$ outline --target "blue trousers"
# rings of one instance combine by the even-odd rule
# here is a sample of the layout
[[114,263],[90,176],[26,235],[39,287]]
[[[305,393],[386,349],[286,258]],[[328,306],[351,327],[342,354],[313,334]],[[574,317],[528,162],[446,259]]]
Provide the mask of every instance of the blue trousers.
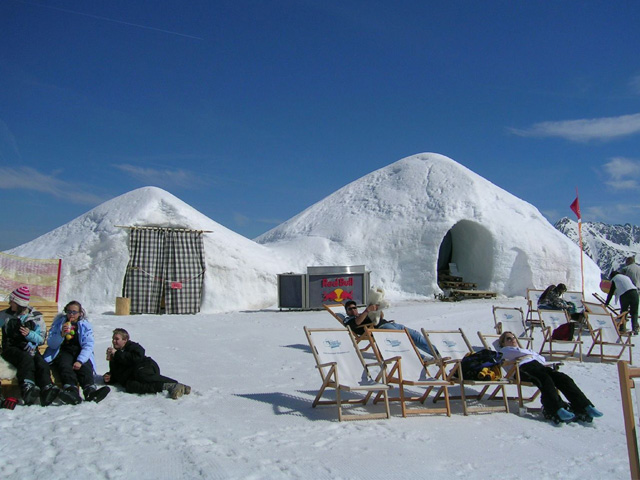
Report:
[[433,357],[434,356],[429,347],[429,345],[423,335],[419,332],[410,328],[408,328],[401,324],[397,323],[384,323],[383,325],[379,325],[377,328],[383,329],[402,330],[406,328],[416,347],[420,350],[424,352]]

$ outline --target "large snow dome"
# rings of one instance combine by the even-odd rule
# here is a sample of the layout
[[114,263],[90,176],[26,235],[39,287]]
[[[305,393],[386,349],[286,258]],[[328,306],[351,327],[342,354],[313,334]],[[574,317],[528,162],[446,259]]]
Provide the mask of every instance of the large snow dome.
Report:
[[[298,265],[335,264],[339,265],[364,264],[372,271],[372,282],[394,292],[429,296],[440,291],[437,282],[437,272],[451,262],[455,263],[465,280],[477,283],[479,288],[490,290],[509,296],[524,295],[527,288],[543,288],[552,283],[564,283],[572,290],[581,290],[580,252],[578,247],[549,223],[535,207],[517,198],[449,158],[438,154],[427,153],[408,157],[358,179],[257,239],[261,243],[271,248],[297,254]],[[601,272],[594,262],[585,256],[585,292],[597,291]]]

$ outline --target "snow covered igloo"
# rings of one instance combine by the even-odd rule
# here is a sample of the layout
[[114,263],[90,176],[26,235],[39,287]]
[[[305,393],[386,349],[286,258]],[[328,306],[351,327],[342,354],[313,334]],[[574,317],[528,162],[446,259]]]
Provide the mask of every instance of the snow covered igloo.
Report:
[[[455,263],[465,280],[476,283],[480,289],[491,290],[507,296],[523,296],[528,288],[541,288],[551,283],[563,282],[572,290],[581,290],[580,257],[579,248],[549,223],[536,208],[512,195],[449,158],[438,154],[426,153],[405,158],[356,180],[260,237],[256,240],[271,248],[296,255],[292,262],[302,265],[326,265],[365,264],[372,272],[371,283],[392,292],[430,296],[441,291],[437,283],[437,270],[450,262]],[[593,261],[585,257],[585,291],[596,291],[600,278],[600,271]]]

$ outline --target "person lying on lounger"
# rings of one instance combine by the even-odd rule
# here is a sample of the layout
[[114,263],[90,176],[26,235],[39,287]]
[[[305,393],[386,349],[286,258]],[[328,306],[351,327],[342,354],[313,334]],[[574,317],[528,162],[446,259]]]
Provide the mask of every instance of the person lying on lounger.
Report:
[[[364,333],[365,325],[374,324],[373,320],[369,317],[368,313],[379,310],[376,304],[367,306],[360,314],[355,301],[349,300],[344,304],[347,316],[344,320],[344,324],[352,330],[357,335]],[[381,311],[381,317],[379,322],[375,328],[384,329],[402,330],[406,329],[411,337],[416,347],[420,350],[433,357],[434,356],[424,336],[418,331],[408,328],[401,324],[384,319],[384,313]]]
[[[498,343],[505,362],[514,361],[522,357],[529,357],[521,359],[519,367],[522,380],[533,382],[540,390],[544,413],[547,418],[556,418],[560,421],[567,422],[577,419],[589,421],[600,416],[604,415],[594,407],[592,403],[569,376],[547,365],[545,358],[533,351],[519,347],[516,335],[509,331],[505,331],[499,338]],[[565,396],[569,403],[565,402],[561,397],[558,390]]]

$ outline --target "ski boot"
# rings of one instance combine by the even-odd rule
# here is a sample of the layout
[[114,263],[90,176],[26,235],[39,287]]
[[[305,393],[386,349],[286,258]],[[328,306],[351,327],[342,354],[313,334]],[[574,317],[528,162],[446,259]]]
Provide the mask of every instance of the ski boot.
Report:
[[551,420],[553,423],[557,425],[561,423],[568,423],[573,421],[576,419],[576,415],[565,408],[560,408],[555,412],[550,412],[546,410],[543,411],[543,416],[544,414],[545,419]]
[[573,411],[578,421],[588,423],[592,423],[594,418],[598,418],[603,416],[603,413],[598,410],[592,405],[588,405],[586,408],[579,410],[575,410]]

